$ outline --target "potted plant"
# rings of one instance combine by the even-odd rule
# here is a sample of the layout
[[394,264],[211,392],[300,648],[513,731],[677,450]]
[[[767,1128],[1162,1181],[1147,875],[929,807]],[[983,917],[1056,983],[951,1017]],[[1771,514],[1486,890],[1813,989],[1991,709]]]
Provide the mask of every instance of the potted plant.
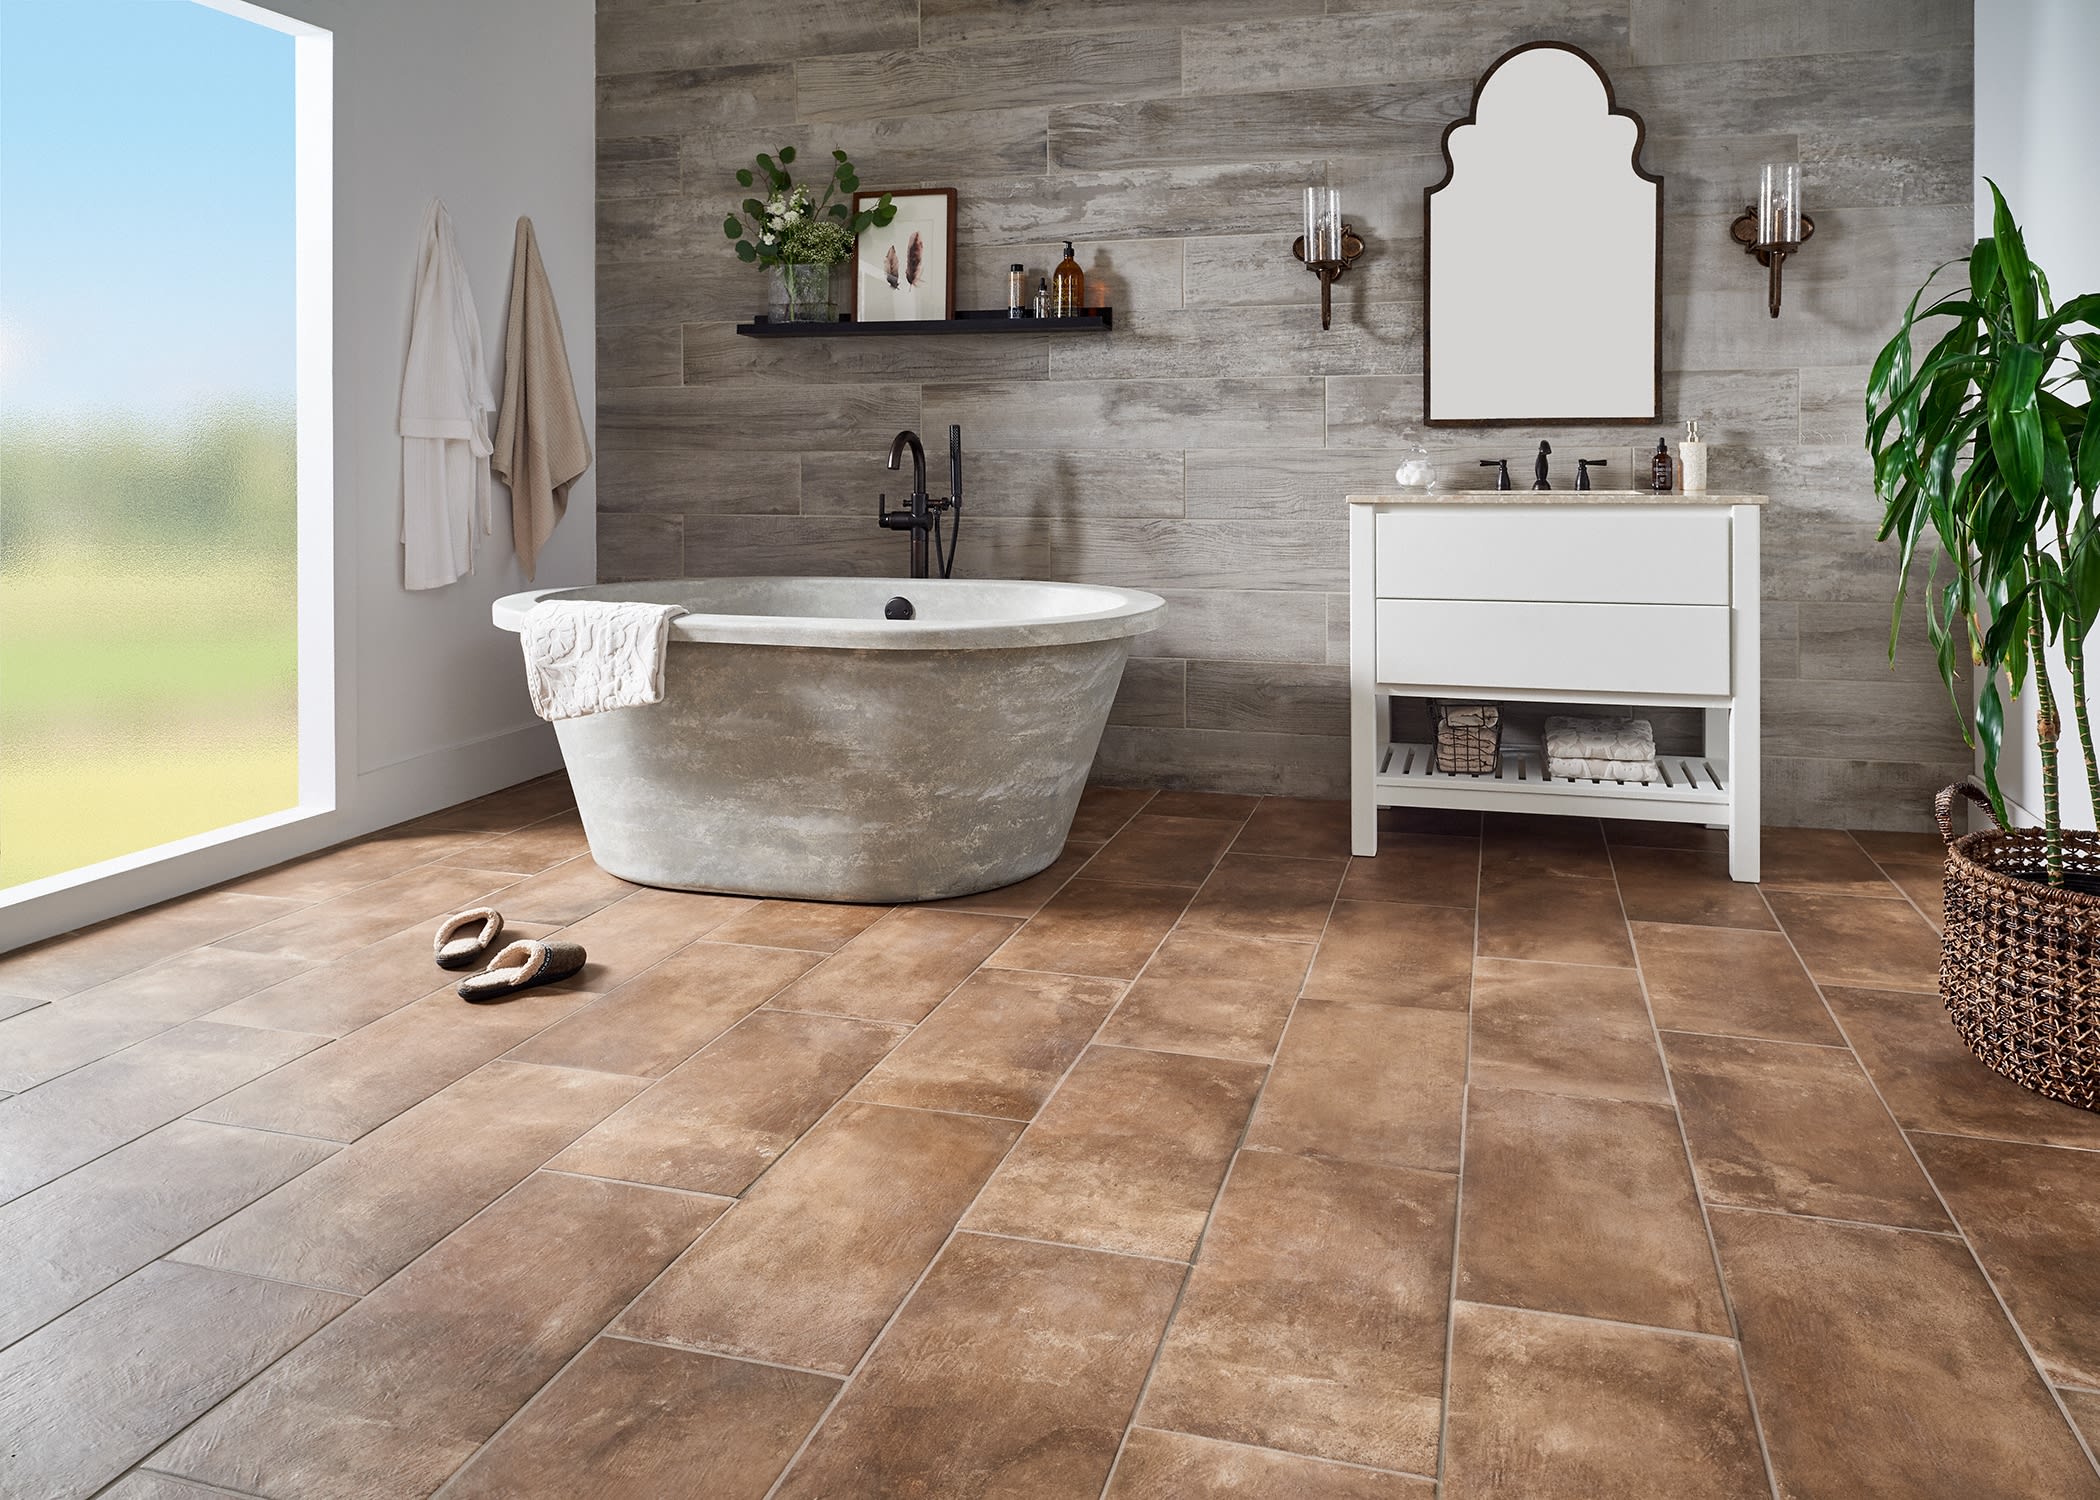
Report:
[[[831,321],[836,314],[830,288],[831,267],[851,254],[856,238],[869,226],[887,226],[897,214],[889,194],[884,193],[876,205],[855,214],[849,205],[860,184],[845,151],[833,150],[835,164],[818,199],[807,186],[794,183],[788,169],[797,156],[793,146],[783,146],[774,154],[758,153],[755,168],[739,168],[734,175],[740,187],[753,188],[762,173],[769,196],[745,198],[740,207],[749,224],[733,213],[725,217],[724,230],[740,259],[772,270],[773,284],[769,305],[774,316],[793,321]],[[842,192],[844,201],[832,201]]]
[[[1910,301],[1898,330],[1874,364],[1866,395],[1868,449],[1885,511],[1881,535],[1900,546],[1900,572],[1891,635],[1892,657],[1907,587],[1922,549],[1929,557],[1924,594],[1927,631],[1958,714],[1976,668],[1982,668],[1971,743],[1979,747],[1985,792],[1964,785],[1942,792],[1937,812],[1949,847],[1940,987],[1955,1023],[1979,1058],[2016,1081],[2065,1102],[2100,1109],[2100,834],[2063,829],[2059,800],[2062,710],[2046,647],[2061,649],[2075,726],[2075,755],[2099,809],[2100,775],[2087,700],[2084,651],[2100,609],[2100,543],[2095,498],[2100,488],[2100,423],[2093,420],[2093,394],[2100,386],[2100,293],[2056,303],[1995,183],[1993,233],[1968,256],[1968,284],[1920,308],[1942,265]],[[2042,772],[2042,828],[2010,829],[1997,773],[2006,720],[2000,678],[2017,694],[2031,681]],[[1951,816],[1957,793],[1987,807],[1999,828],[1956,840]],[[1943,330],[1921,360],[1912,340],[1928,321]]]

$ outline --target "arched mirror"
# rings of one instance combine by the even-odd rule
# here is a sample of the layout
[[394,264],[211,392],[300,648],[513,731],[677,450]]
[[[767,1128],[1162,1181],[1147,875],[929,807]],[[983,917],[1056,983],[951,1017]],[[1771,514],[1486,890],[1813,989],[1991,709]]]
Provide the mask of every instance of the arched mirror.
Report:
[[1662,180],[1642,168],[1643,122],[1616,104],[1608,77],[1589,54],[1566,44],[1540,41],[1516,48],[1496,61],[1476,85],[1472,112],[1445,130],[1446,175],[1425,193],[1426,300],[1425,417],[1430,425],[1641,422],[1658,413]]

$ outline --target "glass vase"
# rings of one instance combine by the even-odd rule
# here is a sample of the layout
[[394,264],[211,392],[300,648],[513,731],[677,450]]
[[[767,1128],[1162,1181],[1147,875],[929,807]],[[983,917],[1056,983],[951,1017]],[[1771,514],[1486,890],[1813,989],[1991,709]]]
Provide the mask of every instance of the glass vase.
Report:
[[833,321],[836,316],[836,306],[832,296],[830,266],[810,264],[782,264],[772,268],[769,295],[768,316],[774,321]]

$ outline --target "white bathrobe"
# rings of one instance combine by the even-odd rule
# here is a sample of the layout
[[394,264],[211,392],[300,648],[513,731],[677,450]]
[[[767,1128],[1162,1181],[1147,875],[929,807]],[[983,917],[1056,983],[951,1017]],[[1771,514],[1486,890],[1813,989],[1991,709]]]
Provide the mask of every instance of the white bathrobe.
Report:
[[426,217],[417,272],[414,305],[399,417],[402,446],[402,528],[406,589],[440,588],[473,571],[473,520],[477,510],[484,535],[491,531],[491,495],[489,417],[495,404],[483,356],[480,325],[447,210],[434,200]]

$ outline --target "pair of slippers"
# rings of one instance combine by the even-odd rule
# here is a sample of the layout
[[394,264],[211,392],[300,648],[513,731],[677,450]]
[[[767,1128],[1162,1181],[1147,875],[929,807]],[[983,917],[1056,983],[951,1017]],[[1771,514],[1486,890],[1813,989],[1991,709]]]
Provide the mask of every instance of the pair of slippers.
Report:
[[433,943],[435,962],[448,971],[487,965],[458,983],[457,993],[469,1002],[480,1003],[503,999],[534,986],[568,978],[581,970],[587,958],[583,946],[577,943],[555,939],[514,941],[490,956],[503,930],[503,916],[493,908],[481,907],[455,914],[441,922]]

